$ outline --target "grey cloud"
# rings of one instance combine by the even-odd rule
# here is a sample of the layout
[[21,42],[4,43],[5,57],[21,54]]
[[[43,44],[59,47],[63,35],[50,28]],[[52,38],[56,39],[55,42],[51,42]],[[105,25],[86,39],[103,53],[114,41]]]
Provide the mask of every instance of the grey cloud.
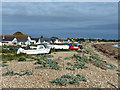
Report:
[[93,30],[99,31],[102,30],[111,30],[111,32],[114,32],[114,30],[117,30],[118,11],[117,8],[118,8],[117,3],[103,3],[105,2],[99,3],[82,3],[84,2],[76,3],[57,3],[53,2],[49,3],[36,3],[32,2],[30,3],[26,2],[18,3],[10,2],[6,2],[8,3],[3,3],[3,33],[8,33],[9,29],[11,32],[15,32],[16,30],[20,30],[26,32],[26,34],[28,30],[33,31],[31,30],[35,29],[37,33],[37,31],[41,30],[41,32],[46,33],[43,31],[51,31],[51,33],[57,32],[62,33],[61,31],[65,32],[66,29],[68,34],[69,30],[71,30],[72,32],[73,28],[75,32],[76,30],[76,34],[79,30],[84,30],[84,31],[89,33]]

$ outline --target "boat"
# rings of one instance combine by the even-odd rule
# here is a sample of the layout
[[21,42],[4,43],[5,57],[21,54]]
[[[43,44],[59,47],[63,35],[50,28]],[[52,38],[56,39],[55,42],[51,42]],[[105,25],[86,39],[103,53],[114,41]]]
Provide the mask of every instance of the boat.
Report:
[[51,48],[47,47],[44,45],[38,45],[37,47],[33,47],[27,50],[23,48],[19,48],[17,52],[17,54],[23,53],[28,54],[50,54],[51,52]]

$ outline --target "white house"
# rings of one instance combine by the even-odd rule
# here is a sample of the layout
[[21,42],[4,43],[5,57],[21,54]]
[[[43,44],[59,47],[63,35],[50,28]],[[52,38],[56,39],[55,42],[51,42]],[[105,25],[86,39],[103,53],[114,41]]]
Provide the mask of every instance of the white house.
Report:
[[2,35],[2,45],[31,45],[32,40],[31,39],[28,35]]
[[40,44],[41,43],[40,38],[31,38],[31,44]]

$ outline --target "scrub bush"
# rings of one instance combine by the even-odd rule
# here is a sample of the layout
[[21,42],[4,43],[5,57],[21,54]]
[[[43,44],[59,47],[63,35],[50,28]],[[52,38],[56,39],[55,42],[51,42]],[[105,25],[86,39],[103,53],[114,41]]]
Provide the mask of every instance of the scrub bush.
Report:
[[26,59],[24,58],[19,58],[18,62],[19,61],[26,61]]
[[74,84],[80,85],[80,81],[82,81],[86,82],[87,81],[85,77],[81,75],[77,74],[76,76],[68,75],[63,75],[59,78],[56,79],[50,82],[54,85],[63,86],[69,85],[67,84],[71,84],[76,85]]

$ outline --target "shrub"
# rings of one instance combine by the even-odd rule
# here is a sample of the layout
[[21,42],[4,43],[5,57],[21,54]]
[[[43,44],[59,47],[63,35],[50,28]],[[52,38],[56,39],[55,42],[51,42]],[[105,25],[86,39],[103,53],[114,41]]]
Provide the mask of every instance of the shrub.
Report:
[[71,58],[68,57],[64,58],[64,60],[71,60],[69,59]]
[[56,85],[65,86],[69,84],[74,84],[72,85],[76,84],[80,85],[80,81],[82,81],[86,82],[87,81],[85,77],[81,75],[77,74],[76,76],[68,75],[63,75],[59,78],[56,79],[50,82],[54,85]]
[[49,59],[45,57],[41,57],[41,59],[39,59],[35,64],[34,62],[34,66],[36,64],[42,64],[42,66],[35,67],[36,69],[41,68],[47,68],[51,69],[60,70],[60,66],[58,65],[56,64],[58,64],[57,61],[53,61],[52,59]]
[[69,62],[66,64],[69,65],[74,66]]
[[19,61],[26,61],[26,59],[24,58],[19,58],[18,62]]
[[68,70],[74,71],[76,69],[72,68],[67,68],[66,66],[67,71]]
[[11,75],[17,75],[21,76],[26,75],[33,75],[33,70],[32,72],[24,71],[25,72],[21,74],[19,73],[14,73],[14,71],[12,70],[7,69],[9,70],[1,75],[4,75],[2,76]]
[[53,55],[49,55],[46,57],[50,58],[55,57]]
[[8,66],[7,64],[0,64],[1,67]]

